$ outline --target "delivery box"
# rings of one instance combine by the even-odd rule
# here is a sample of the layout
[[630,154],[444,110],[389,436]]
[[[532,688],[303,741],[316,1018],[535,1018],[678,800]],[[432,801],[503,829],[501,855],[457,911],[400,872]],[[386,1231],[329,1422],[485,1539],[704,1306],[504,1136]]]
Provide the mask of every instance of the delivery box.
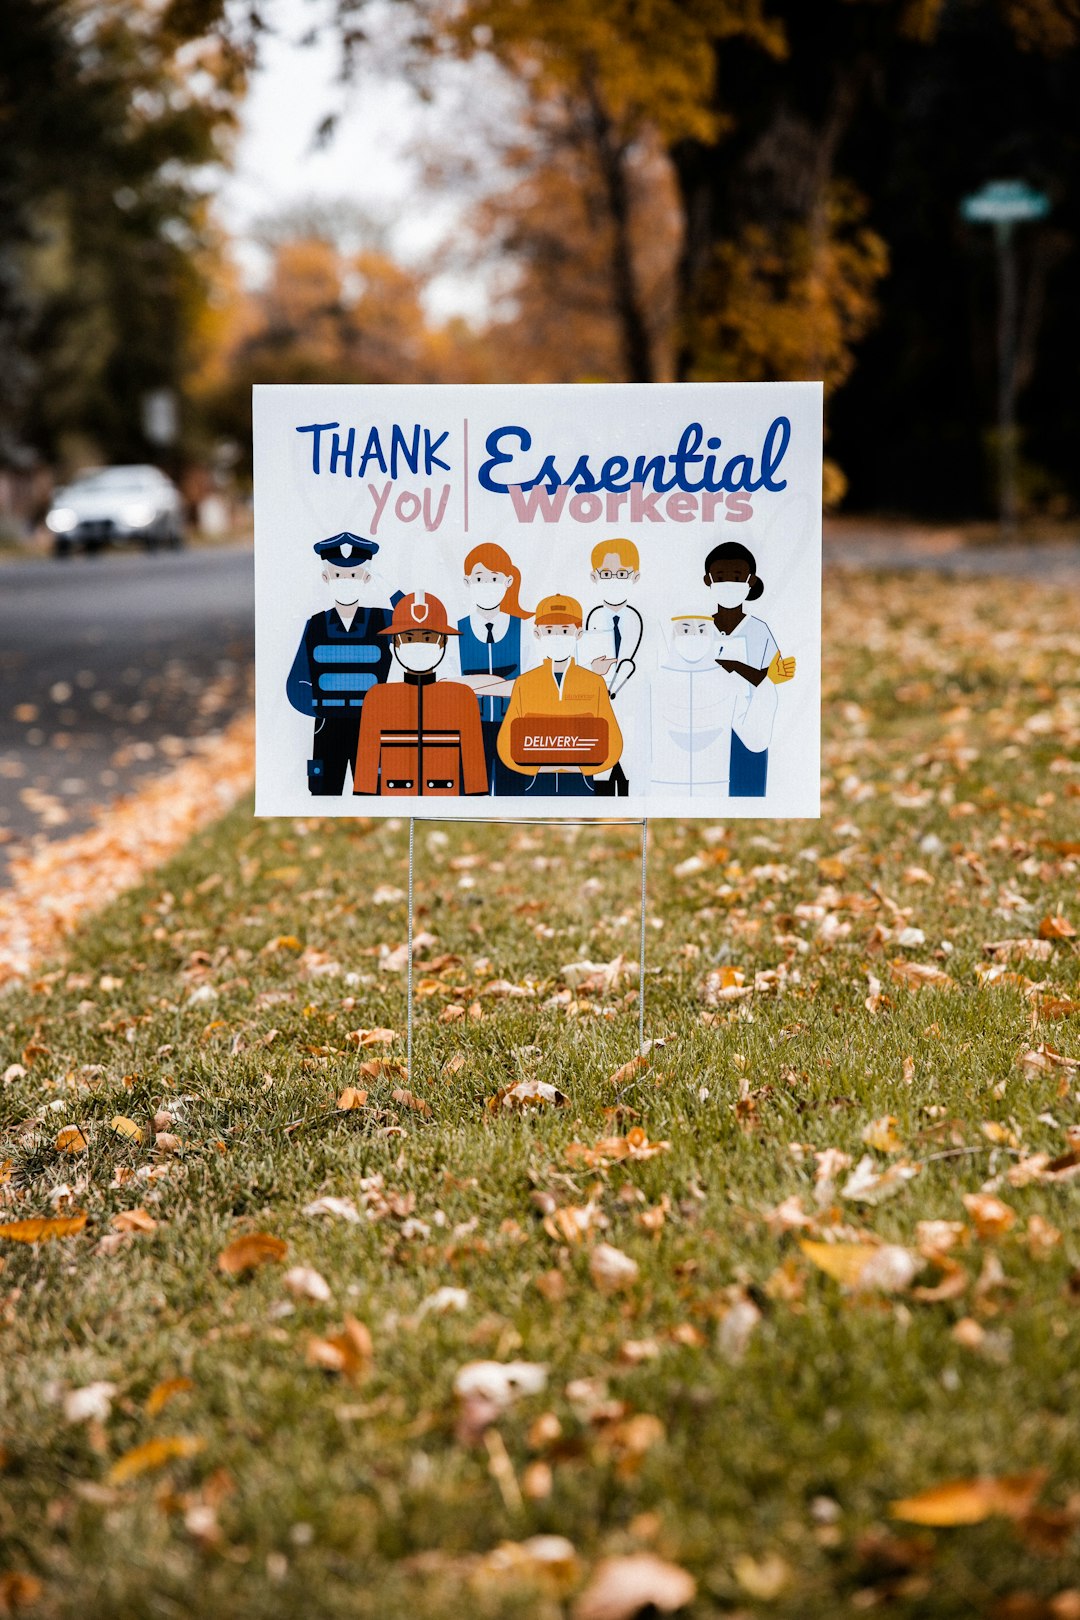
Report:
[[608,747],[608,726],[606,718],[588,715],[559,715],[555,716],[521,716],[511,721],[510,752],[515,762],[521,766],[538,767],[546,765],[583,766],[600,766],[606,760]]

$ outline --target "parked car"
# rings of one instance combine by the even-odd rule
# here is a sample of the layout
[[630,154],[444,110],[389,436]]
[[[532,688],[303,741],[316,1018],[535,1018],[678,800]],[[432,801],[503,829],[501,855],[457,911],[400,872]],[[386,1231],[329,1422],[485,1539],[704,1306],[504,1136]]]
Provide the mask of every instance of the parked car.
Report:
[[110,542],[140,546],[149,551],[161,546],[178,547],[183,543],[183,498],[166,474],[150,464],[92,469],[77,476],[70,484],[56,491],[45,521],[52,535],[55,555],[64,556],[79,548],[94,553]]

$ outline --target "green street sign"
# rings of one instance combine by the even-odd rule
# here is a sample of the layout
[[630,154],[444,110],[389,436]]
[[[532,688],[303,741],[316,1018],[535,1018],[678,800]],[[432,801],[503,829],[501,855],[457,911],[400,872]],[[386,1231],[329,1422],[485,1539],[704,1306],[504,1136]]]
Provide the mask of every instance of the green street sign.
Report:
[[1044,218],[1050,212],[1050,199],[1023,181],[994,181],[986,184],[979,191],[964,198],[961,204],[962,218],[973,223],[1011,224]]

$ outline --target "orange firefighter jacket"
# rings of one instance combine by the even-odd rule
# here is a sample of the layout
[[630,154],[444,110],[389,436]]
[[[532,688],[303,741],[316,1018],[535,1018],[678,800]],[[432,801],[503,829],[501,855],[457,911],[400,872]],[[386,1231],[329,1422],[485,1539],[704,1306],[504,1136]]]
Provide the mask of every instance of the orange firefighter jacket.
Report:
[[515,761],[511,754],[512,725],[515,719],[522,717],[569,720],[576,716],[593,716],[606,720],[608,741],[606,758],[599,763],[578,765],[568,756],[565,768],[590,776],[610,769],[618,760],[622,751],[623,741],[604,678],[571,660],[559,684],[555,677],[551,659],[545,659],[542,665],[516,678],[497,741],[498,752],[504,764],[521,774],[534,775],[538,767]]
[[387,796],[446,796],[487,793],[488,778],[478,700],[472,688],[459,682],[437,681],[433,673],[416,674],[409,672],[402,683],[380,684],[367,691],[362,709],[354,779],[354,793]]

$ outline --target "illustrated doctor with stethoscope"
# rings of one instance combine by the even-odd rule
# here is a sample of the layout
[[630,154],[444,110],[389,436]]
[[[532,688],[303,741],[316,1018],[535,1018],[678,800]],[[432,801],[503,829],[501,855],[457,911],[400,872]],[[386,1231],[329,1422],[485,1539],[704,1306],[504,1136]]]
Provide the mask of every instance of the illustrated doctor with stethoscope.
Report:
[[[636,672],[643,631],[642,616],[631,600],[640,580],[640,561],[637,546],[629,539],[615,538],[599,542],[592,550],[590,579],[600,587],[602,602],[589,610],[584,627],[585,646],[582,661],[605,678],[610,698],[614,701]],[[633,752],[627,732],[626,703],[621,706],[620,721],[627,743],[623,757],[603,779],[594,778],[594,792],[609,796],[628,796],[629,780],[623,763]]]

